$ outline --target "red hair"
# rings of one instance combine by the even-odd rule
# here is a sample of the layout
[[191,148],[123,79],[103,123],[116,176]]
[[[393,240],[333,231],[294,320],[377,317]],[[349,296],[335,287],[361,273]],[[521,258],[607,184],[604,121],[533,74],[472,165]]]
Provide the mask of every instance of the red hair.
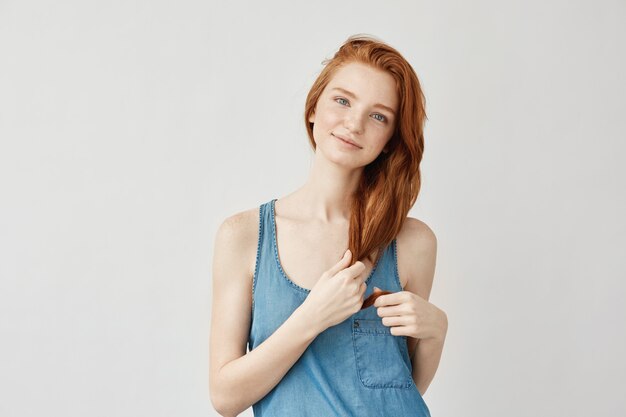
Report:
[[326,59],[321,63],[325,66],[313,84],[306,98],[304,119],[311,146],[315,150],[316,146],[313,136],[313,124],[308,121],[314,111],[320,96],[337,70],[344,65],[353,62],[368,64],[375,68],[388,72],[395,80],[399,104],[397,119],[393,134],[386,146],[387,153],[382,152],[375,160],[365,166],[357,189],[352,198],[349,234],[349,247],[352,253],[352,264],[363,257],[367,257],[373,264],[377,263],[385,247],[395,238],[401,229],[410,209],[416,201],[421,185],[420,165],[424,148],[423,127],[426,119],[425,106],[425,98],[415,71],[402,55],[395,49],[381,41],[367,35],[353,35],[348,38],[331,59]]

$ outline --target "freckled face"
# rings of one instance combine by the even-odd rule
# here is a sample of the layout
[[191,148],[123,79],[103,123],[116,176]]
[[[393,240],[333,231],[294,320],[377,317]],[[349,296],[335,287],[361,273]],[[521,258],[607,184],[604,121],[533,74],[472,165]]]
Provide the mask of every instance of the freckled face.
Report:
[[316,153],[321,152],[324,157],[338,164],[354,168],[362,167],[376,159],[392,136],[396,122],[396,116],[399,103],[395,87],[395,80],[389,73],[361,63],[349,63],[338,69],[320,96],[313,114],[308,118],[313,124],[313,134],[316,145]]

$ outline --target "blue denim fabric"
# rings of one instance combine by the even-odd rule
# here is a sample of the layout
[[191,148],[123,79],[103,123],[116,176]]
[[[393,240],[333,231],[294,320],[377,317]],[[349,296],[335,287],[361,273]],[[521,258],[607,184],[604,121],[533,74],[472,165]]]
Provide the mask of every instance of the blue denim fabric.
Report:
[[[393,336],[378,315],[375,307],[371,306],[355,314],[343,322],[320,333],[278,384],[263,398],[252,406],[255,417],[281,417],[285,416],[324,417],[332,416],[351,417],[385,416],[402,417],[430,417],[429,410],[413,381],[406,336]],[[310,290],[301,287],[289,279],[282,268],[278,257],[274,206],[275,198],[260,206],[259,237],[253,285],[252,322],[248,343],[249,350],[253,350],[271,335],[307,297]],[[396,243],[395,239],[388,247],[367,279],[366,297],[372,293],[374,286],[394,292],[403,290],[398,277]]]

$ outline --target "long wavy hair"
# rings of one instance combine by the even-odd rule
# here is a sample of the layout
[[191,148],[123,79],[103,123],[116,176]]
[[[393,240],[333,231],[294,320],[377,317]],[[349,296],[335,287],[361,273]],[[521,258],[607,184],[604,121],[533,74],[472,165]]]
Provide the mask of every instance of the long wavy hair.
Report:
[[411,66],[397,50],[370,35],[358,34],[349,37],[334,55],[332,59],[325,59],[322,63],[324,67],[312,86],[306,98],[304,118],[309,139],[314,152],[316,147],[313,135],[313,124],[308,121],[315,109],[320,96],[337,70],[344,65],[354,62],[363,63],[387,72],[393,76],[399,100],[399,110],[393,134],[386,146],[387,153],[383,152],[373,161],[365,166],[357,189],[352,198],[349,232],[349,247],[352,253],[352,264],[365,257],[376,266],[383,250],[398,235],[410,210],[417,198],[421,185],[420,164],[424,149],[423,127],[426,119],[425,100],[417,75]]

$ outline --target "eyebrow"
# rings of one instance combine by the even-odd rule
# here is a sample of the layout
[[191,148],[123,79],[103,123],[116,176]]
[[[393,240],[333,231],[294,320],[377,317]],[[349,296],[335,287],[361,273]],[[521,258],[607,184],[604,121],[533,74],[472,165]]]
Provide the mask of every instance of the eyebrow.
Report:
[[[341,92],[356,99],[358,99],[355,94],[343,88],[339,87],[335,87],[330,90],[336,90]],[[394,116],[396,115],[395,111],[391,108],[387,106],[380,103],[376,103],[373,107],[378,107],[386,110],[393,114]]]

